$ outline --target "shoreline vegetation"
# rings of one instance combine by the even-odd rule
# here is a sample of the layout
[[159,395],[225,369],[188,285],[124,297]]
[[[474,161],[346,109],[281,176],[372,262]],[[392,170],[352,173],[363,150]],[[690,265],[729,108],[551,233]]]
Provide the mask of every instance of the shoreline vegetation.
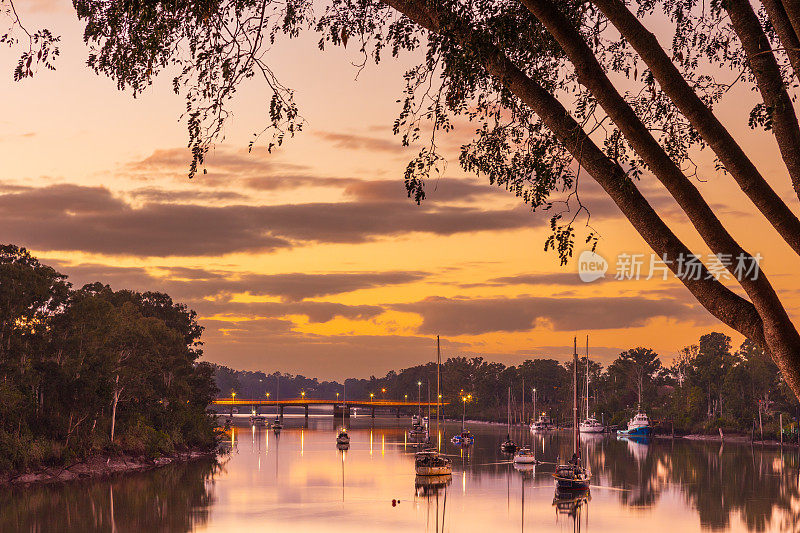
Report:
[[219,429],[209,406],[217,394],[210,363],[200,362],[202,326],[197,323],[195,312],[163,293],[113,289],[98,282],[74,288],[65,275],[41,263],[26,250],[13,245],[0,245],[0,398],[0,479],[66,478],[147,468],[201,451],[213,453],[219,443]]
[[[784,443],[797,442],[800,435],[800,405],[773,360],[757,346],[747,340],[735,349],[731,344],[731,338],[721,332],[703,334],[696,344],[681,349],[671,365],[664,365],[656,351],[642,346],[624,350],[610,363],[603,365],[590,355],[589,361],[581,357],[578,365],[580,414],[581,420],[587,412],[606,425],[624,427],[640,408],[649,415],[657,434],[708,435],[716,439],[721,429],[725,436],[743,435],[747,438],[779,441],[782,431]],[[441,367],[441,387],[444,418],[461,421],[463,411],[468,419],[505,423],[509,386],[511,390],[512,423],[519,424],[524,410],[528,422],[545,412],[558,425],[572,424],[573,362],[544,357],[526,360],[511,366],[477,357],[448,355]],[[255,399],[274,398],[280,386],[280,399],[307,397],[333,400],[346,387],[348,399],[404,400],[410,403],[429,398],[429,387],[436,393],[436,364],[431,362],[399,370],[390,370],[384,377],[350,378],[341,383],[279,372],[238,371],[214,364],[214,376],[221,398]],[[588,399],[585,390],[587,367],[589,384]],[[534,416],[534,393],[537,398]]]
[[102,479],[114,476],[146,471],[182,462],[188,462],[217,456],[217,451],[201,449],[177,452],[153,458],[145,455],[127,455],[111,456],[97,455],[88,457],[65,466],[49,466],[33,471],[18,473],[7,473],[0,476],[0,487],[15,485],[61,483],[81,480]]

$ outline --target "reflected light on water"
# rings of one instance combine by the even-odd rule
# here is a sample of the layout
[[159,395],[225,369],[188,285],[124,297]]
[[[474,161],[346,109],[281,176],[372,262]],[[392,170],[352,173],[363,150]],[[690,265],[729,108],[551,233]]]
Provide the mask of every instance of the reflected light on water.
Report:
[[[556,457],[571,448],[571,434],[567,431],[535,435],[537,454],[543,463],[535,468],[514,467],[498,448],[506,433],[505,426],[474,424],[469,428],[477,439],[471,448],[458,448],[443,438],[443,452],[454,457],[453,476],[415,476],[413,446],[406,440],[407,422],[368,418],[351,423],[349,450],[338,450],[330,432],[337,428],[331,417],[311,417],[304,430],[302,418],[287,418],[284,431],[274,433],[270,450],[270,428],[244,426],[232,429],[225,446],[233,451],[216,462],[204,460],[106,480],[0,490],[0,531],[51,531],[53,517],[60,517],[58,531],[98,531],[233,532],[259,530],[340,533],[344,530],[404,533],[411,531],[531,531],[551,533],[573,530],[630,533],[665,530],[681,533],[709,531],[737,533],[798,532],[797,515],[800,510],[800,462],[797,448],[775,449],[684,441],[657,440],[632,446],[630,442],[608,435],[587,441],[587,464],[594,474],[592,493],[580,498],[556,493],[551,474]],[[238,431],[249,431],[258,444],[245,450],[236,448]],[[262,462],[261,441],[274,457],[274,468]],[[457,435],[461,424],[446,425],[439,437]],[[381,438],[381,454],[372,455],[374,438]],[[447,490],[457,475],[462,490]],[[511,438],[522,442],[521,428]]]

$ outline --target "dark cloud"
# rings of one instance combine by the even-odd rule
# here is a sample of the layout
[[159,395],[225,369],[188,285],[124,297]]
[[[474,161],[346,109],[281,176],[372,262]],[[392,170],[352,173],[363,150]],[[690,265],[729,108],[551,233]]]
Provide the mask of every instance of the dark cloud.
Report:
[[[228,301],[231,294],[246,293],[257,296],[278,296],[286,302],[297,302],[309,298],[339,294],[389,285],[400,285],[420,280],[428,276],[426,272],[398,270],[379,272],[337,272],[310,274],[298,272],[279,274],[260,274],[249,272],[231,272],[183,267],[167,267],[157,269],[164,272],[164,277],[153,275],[143,268],[133,267],[121,267],[91,263],[72,265],[55,260],[46,260],[57,269],[68,275],[73,283],[78,286],[97,281],[108,284],[117,289],[126,288],[141,290],[163,290],[179,300],[202,301],[212,299],[216,302],[222,301],[229,306],[233,303]],[[367,306],[348,306],[353,309],[359,308],[357,314],[374,316],[379,307]],[[338,307],[328,307],[318,312],[328,314]],[[226,312],[218,307],[214,312]],[[309,310],[310,306],[295,308]]]
[[[425,183],[426,199],[441,202],[486,200],[490,197],[494,198],[503,197],[511,198],[511,194],[503,189],[476,180],[452,178],[439,178]],[[403,180],[355,180],[345,188],[345,194],[362,200],[375,200],[384,201],[396,199],[407,201],[407,192]]]
[[171,190],[154,187],[145,187],[131,191],[127,193],[130,197],[137,200],[146,202],[169,203],[188,203],[196,201],[207,202],[232,201],[242,201],[248,199],[248,196],[234,191],[222,191],[202,189],[184,190]]
[[515,298],[482,298],[478,299],[431,297],[415,303],[392,305],[392,309],[419,314],[424,319],[419,332],[452,335],[472,335],[501,331],[527,331],[544,324],[551,325],[556,331],[625,328],[645,325],[651,318],[664,317],[699,323],[713,323],[712,317],[704,309],[676,300],[656,300],[638,297],[553,298],[547,297],[522,296]]
[[489,210],[467,207],[425,205],[421,207],[405,202],[357,201],[353,202],[270,205],[193,205],[147,202],[140,206],[131,205],[102,187],[86,187],[74,185],[53,185],[36,189],[0,194],[0,220],[3,225],[5,240],[40,250],[76,251],[114,255],[169,256],[211,256],[237,252],[267,252],[314,243],[359,243],[416,232],[447,235],[469,232],[506,230],[531,227],[543,221],[533,218],[525,208]]
[[399,138],[395,139],[386,139],[375,137],[335,132],[318,131],[313,133],[315,136],[331,143],[334,147],[339,148],[353,150],[379,151],[395,153],[399,154],[409,149],[402,146]]
[[[552,273],[532,273],[494,278],[484,282],[466,283],[458,283],[457,285],[462,288],[491,287],[511,285],[556,285],[579,286],[584,286],[587,284],[581,280],[576,272],[556,272]],[[597,279],[591,284],[596,285],[600,283],[609,281],[610,277]]]

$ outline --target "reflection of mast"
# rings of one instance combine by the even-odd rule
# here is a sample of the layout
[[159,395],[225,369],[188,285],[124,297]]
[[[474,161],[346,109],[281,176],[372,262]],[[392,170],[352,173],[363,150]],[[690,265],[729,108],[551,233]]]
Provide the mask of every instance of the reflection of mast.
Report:
[[345,498],[345,462],[347,451],[342,449],[341,454],[342,452],[342,457],[341,461],[342,465],[342,502],[344,502]]

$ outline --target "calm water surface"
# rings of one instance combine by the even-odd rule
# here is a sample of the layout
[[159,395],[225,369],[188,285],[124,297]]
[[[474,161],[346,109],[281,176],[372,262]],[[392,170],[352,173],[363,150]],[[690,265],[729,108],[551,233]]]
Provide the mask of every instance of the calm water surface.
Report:
[[[448,485],[420,486],[414,478],[413,448],[404,435],[410,420],[360,417],[350,420],[351,447],[345,452],[335,449],[336,424],[330,415],[311,417],[306,428],[302,417],[284,419],[287,427],[278,434],[265,428],[250,428],[243,417],[229,438],[230,454],[216,462],[202,461],[109,480],[12,489],[0,492],[0,531],[206,531],[213,532],[290,531],[294,532],[415,531],[489,532],[520,531],[604,531],[623,532],[658,531],[799,531],[798,452],[794,449],[781,451],[738,445],[659,440],[644,444],[600,436],[581,439],[594,475],[594,485],[586,501],[554,502],[553,464],[541,464],[534,471],[518,472],[498,450],[507,430],[503,427],[473,423],[476,444],[464,450],[450,444],[449,437],[460,430],[460,424],[446,425],[443,450],[453,456],[453,476]],[[560,455],[572,454],[569,431],[533,436],[519,429],[514,437],[519,443],[524,435],[535,447],[540,460],[554,463]]]

